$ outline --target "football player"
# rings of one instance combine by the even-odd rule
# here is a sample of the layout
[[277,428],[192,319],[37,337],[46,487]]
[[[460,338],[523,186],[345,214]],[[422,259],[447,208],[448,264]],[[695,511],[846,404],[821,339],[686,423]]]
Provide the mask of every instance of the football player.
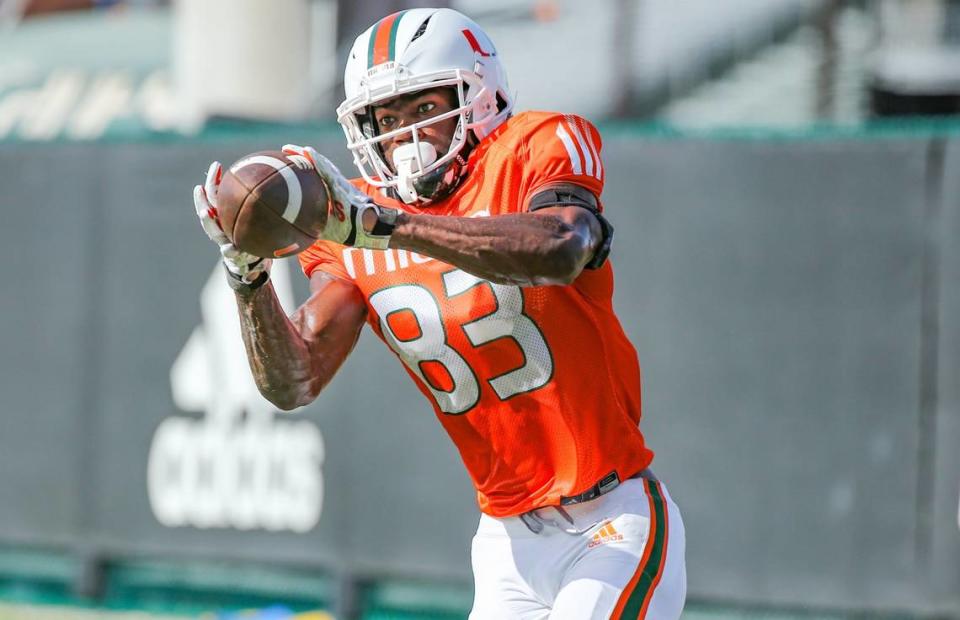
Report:
[[679,618],[685,598],[684,528],[678,508],[649,468],[653,457],[638,427],[641,415],[640,373],[636,354],[612,309],[613,273],[608,256],[613,234],[600,202],[605,175],[600,134],[591,123],[575,115],[544,112],[514,113],[505,73],[492,41],[475,22],[450,9],[413,9],[386,16],[356,38],[345,71],[346,100],[336,110],[361,177],[349,182],[328,160],[309,147],[286,146],[284,151],[310,160],[332,194],[324,238],[298,256],[313,295],[289,319],[282,310],[269,280],[270,261],[235,250],[218,226],[215,208],[220,165],[212,164],[205,186],[195,188],[196,209],[209,235],[218,242],[238,304],[250,364],[262,393],[279,407],[289,410],[310,403],[331,379],[353,347],[365,321],[399,358],[457,447],[476,489],[481,518],[471,551],[476,593],[471,618]]

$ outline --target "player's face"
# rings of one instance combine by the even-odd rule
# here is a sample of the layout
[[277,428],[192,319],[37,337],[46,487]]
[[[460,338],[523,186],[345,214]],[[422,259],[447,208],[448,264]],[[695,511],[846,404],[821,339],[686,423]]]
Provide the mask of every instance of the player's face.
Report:
[[[387,101],[373,108],[375,121],[378,126],[378,133],[382,134],[409,126],[455,109],[458,103],[457,95],[452,89],[440,87],[426,90],[410,95],[401,96]],[[453,116],[447,119],[430,124],[418,130],[419,139],[430,143],[436,149],[438,158],[443,156],[449,148],[460,116]],[[392,139],[383,142],[382,146],[386,161],[392,166],[392,155],[395,148],[401,145],[412,142],[412,134],[404,132]]]

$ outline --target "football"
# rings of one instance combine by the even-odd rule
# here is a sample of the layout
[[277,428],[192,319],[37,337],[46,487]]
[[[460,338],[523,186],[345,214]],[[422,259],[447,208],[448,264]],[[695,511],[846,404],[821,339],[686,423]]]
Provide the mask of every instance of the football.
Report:
[[307,161],[297,156],[290,156],[278,151],[262,151],[245,156],[234,163],[225,171],[219,188],[217,210],[221,226],[234,245],[241,250],[260,257],[282,257],[296,254],[310,247],[320,236],[326,222],[328,203],[328,193],[319,175]]

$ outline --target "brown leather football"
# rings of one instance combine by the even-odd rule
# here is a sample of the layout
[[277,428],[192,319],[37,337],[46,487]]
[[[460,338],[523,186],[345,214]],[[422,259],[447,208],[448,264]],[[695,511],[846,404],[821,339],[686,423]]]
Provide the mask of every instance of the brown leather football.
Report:
[[281,257],[293,255],[310,247],[321,234],[327,218],[328,193],[318,174],[306,160],[276,151],[262,151],[245,156],[226,169],[219,188],[217,209],[221,225],[235,246],[245,252],[262,257]]

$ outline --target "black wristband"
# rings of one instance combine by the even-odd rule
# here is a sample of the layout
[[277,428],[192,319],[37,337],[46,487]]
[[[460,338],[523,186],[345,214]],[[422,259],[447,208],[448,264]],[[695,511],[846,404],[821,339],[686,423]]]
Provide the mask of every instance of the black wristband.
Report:
[[224,263],[224,269],[226,273],[228,285],[235,291],[251,291],[262,287],[269,279],[269,271],[263,270],[252,283],[247,283],[238,276],[230,271]]
[[395,228],[399,211],[391,208],[379,207],[377,220],[369,234],[375,236],[391,236]]
[[614,228],[601,213],[593,213],[597,218],[601,226],[602,234],[601,241],[591,260],[585,265],[585,269],[595,270],[600,268],[609,256],[614,236]]

